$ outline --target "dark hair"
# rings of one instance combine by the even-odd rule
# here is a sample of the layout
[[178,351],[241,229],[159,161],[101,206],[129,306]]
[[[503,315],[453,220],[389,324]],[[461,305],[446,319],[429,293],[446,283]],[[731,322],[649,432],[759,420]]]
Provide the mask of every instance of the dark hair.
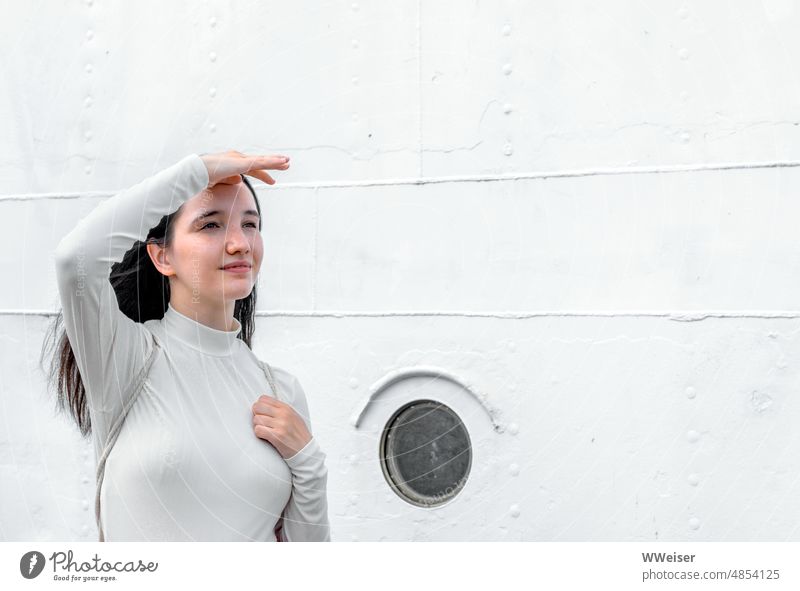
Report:
[[[163,318],[170,300],[169,280],[156,269],[147,251],[146,243],[171,244],[174,234],[174,221],[181,208],[176,212],[163,216],[158,225],[150,230],[145,241],[137,241],[125,254],[122,261],[112,264],[109,279],[114,289],[120,310],[133,321],[143,323],[149,320]],[[40,359],[40,366],[46,357],[50,357],[50,367],[46,373],[49,387],[55,386],[58,409],[71,414],[84,438],[91,434],[91,422],[83,381],[78,368],[71,344],[63,327],[63,310],[60,310],[47,331]],[[242,325],[238,337],[250,347],[255,325],[256,285],[246,298],[235,301],[234,316]],[[244,175],[240,175],[255,199],[257,211],[261,214],[260,204],[252,186]],[[259,232],[262,223],[259,218]]]

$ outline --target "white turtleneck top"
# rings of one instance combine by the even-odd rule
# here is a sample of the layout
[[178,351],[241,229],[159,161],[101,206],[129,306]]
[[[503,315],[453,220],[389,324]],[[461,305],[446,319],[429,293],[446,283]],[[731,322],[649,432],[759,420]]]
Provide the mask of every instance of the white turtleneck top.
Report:
[[[276,541],[276,525],[284,541],[329,541],[325,455],[315,437],[295,455],[285,460],[270,443],[254,435],[252,406],[262,394],[273,396],[261,362],[238,336],[242,329],[237,320],[234,331],[220,331],[193,320],[169,306],[163,318],[137,324],[120,311],[109,278],[111,266],[165,216],[206,187],[209,181],[207,170],[199,156],[194,154],[96,206],[58,245],[55,255],[64,324],[85,387],[96,459],[101,457],[112,427],[132,399],[117,439],[107,457],[100,497],[101,521],[106,541]],[[294,407],[312,431],[306,396],[297,379],[286,370],[270,365],[280,400]],[[153,334],[162,346],[145,375],[145,364],[155,344]],[[133,386],[144,375],[144,385],[134,399]]]

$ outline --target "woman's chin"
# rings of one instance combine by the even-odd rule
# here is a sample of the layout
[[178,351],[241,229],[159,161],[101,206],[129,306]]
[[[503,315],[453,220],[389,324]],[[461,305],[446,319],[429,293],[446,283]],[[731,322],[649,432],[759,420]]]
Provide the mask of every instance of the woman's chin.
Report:
[[252,292],[253,286],[250,284],[246,285],[226,285],[219,295],[219,300],[239,300],[247,298]]

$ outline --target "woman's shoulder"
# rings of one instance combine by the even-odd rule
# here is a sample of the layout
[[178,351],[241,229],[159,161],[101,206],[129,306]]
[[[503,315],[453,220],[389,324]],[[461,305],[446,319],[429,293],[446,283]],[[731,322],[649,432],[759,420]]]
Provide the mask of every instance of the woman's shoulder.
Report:
[[285,368],[272,363],[268,363],[263,360],[258,361],[264,366],[268,366],[276,383],[276,386],[280,389],[294,397],[298,394],[298,390],[302,395],[302,389],[296,375]]
[[260,359],[260,363],[264,366],[268,365],[278,390],[278,399],[289,404],[299,413],[308,419],[308,402],[304,390],[295,374],[283,367],[269,363],[269,364]]
[[163,346],[165,335],[163,325],[163,319],[151,319],[142,323],[142,325],[154,338],[154,342],[159,346]]
[[240,349],[237,354],[248,357],[261,367],[262,371],[266,374],[268,373],[267,368],[269,368],[276,382],[277,387],[284,386],[284,390],[288,389],[294,389],[295,382],[299,385],[295,376],[288,370],[280,366],[267,362],[261,358],[241,339],[236,339],[240,341]]

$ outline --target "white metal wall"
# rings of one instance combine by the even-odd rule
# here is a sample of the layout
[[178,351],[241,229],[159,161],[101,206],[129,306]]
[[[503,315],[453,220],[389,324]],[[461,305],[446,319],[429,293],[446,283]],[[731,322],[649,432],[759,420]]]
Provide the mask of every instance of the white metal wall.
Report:
[[[101,200],[189,154],[225,150],[289,154],[293,164],[274,187],[260,189],[266,250],[260,285],[256,354],[297,374],[308,393],[316,435],[328,453],[330,514],[333,540],[800,540],[800,361],[800,248],[797,243],[800,136],[796,58],[800,49],[800,7],[788,0],[725,2],[455,2],[121,2],[76,1],[15,3],[0,21],[0,123],[0,216],[5,226],[0,253],[0,414],[0,540],[94,540],[94,457],[65,417],[56,416],[37,364],[44,329],[58,305],[52,251],[62,236]],[[393,372],[419,366],[442,368],[463,380],[495,411],[496,430],[479,410],[464,412],[475,445],[471,478],[462,493],[443,508],[424,509],[405,504],[384,482],[377,459],[378,434],[391,409],[372,409],[357,429],[351,421],[374,385]]]

